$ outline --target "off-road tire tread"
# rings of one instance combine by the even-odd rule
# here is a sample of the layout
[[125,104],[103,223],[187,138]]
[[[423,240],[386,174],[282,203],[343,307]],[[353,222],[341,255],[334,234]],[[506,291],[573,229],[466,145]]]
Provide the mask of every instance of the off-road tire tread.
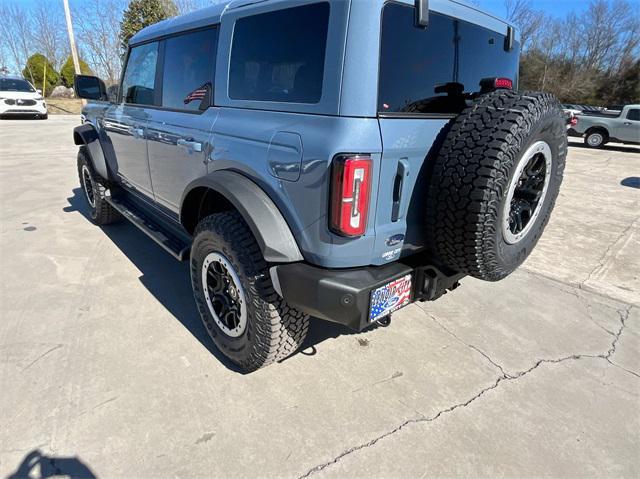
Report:
[[[241,280],[245,285],[245,298],[248,303],[248,314],[253,316],[251,322],[252,332],[255,336],[250,353],[241,361],[235,361],[243,370],[249,372],[282,360],[289,356],[301,346],[307,334],[309,326],[309,315],[290,307],[275,291],[269,273],[269,265],[264,259],[257,242],[248,226],[237,211],[226,211],[209,215],[199,222],[194,233],[194,245],[198,240],[198,235],[204,231],[209,231],[219,236],[234,253],[235,258],[228,258],[234,266]],[[209,313],[207,304],[198,282],[194,279],[201,273],[195,261],[191,261],[191,275],[196,303],[205,323]],[[237,258],[240,264],[235,264]]]
[[92,175],[94,187],[94,194],[96,197],[96,204],[95,211],[87,201],[88,206],[92,211],[92,219],[96,224],[101,226],[113,223],[119,221],[122,217],[120,213],[116,210],[105,200],[107,188],[101,178],[96,173],[85,147],[80,147],[78,154],[77,166],[81,190],[83,188],[82,165],[87,164]]
[[[561,114],[561,105],[551,94],[536,92],[519,93],[501,90],[481,96],[455,119],[436,159],[427,194],[427,226],[429,247],[442,263],[455,270],[483,280],[497,281],[511,273],[518,265],[506,267],[499,262],[495,256],[500,201],[506,193],[509,175],[533,126],[544,114]],[[566,135],[561,143],[556,174],[561,182],[563,173],[567,147]],[[547,223],[556,198],[554,196],[542,222],[542,227],[535,231],[534,245]]]

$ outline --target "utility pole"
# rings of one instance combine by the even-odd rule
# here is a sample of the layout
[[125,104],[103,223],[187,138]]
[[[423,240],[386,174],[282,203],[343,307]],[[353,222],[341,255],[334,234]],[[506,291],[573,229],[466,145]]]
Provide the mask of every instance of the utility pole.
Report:
[[63,0],[67,28],[70,45],[71,52],[74,65],[75,74],[77,75],[81,74],[79,60],[75,40],[71,18],[70,8],[69,7],[68,0]]

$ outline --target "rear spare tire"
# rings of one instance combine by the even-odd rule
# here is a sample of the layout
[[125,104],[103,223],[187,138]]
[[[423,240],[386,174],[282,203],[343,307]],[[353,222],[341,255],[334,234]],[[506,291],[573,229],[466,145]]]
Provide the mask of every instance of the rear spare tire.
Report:
[[434,164],[428,189],[427,218],[428,244],[433,253],[441,263],[455,270],[483,280],[494,281],[502,279],[515,270],[531,253],[546,226],[557,197],[564,170],[567,148],[567,138],[562,109],[558,101],[551,94],[530,92],[520,93],[502,90],[483,95],[455,119]]

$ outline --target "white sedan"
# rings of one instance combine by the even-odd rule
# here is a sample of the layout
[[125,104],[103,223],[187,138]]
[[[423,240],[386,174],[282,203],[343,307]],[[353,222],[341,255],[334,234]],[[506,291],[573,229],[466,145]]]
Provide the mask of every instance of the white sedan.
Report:
[[48,110],[44,99],[40,91],[35,89],[31,83],[24,79],[19,77],[0,77],[0,117],[19,116],[32,116],[43,119],[48,118]]

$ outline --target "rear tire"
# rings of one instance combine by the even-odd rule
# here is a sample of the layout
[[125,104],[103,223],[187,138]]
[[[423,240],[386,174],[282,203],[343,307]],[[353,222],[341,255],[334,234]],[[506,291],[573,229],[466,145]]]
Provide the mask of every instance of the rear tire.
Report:
[[98,225],[104,225],[116,222],[121,219],[121,215],[106,201],[106,193],[107,189],[93,168],[85,148],[81,147],[78,154],[77,163],[78,174],[83,195],[90,209],[90,216],[94,223]]
[[585,137],[584,142],[587,147],[594,148],[601,148],[607,143],[608,139],[608,135],[604,131],[595,129],[595,130],[588,131]]
[[434,165],[428,191],[427,216],[428,243],[432,252],[442,264],[452,269],[484,280],[495,281],[502,279],[515,270],[531,253],[546,226],[557,197],[563,174],[567,149],[566,127],[561,107],[554,97],[545,93],[520,93],[502,90],[483,95],[457,117],[448,133]]
[[275,292],[269,273],[269,268],[252,233],[240,214],[234,211],[212,214],[201,220],[196,228],[191,253],[191,277],[194,297],[204,325],[219,350],[245,372],[250,372],[287,357],[297,350],[305,339],[308,330],[309,316],[291,307]]

